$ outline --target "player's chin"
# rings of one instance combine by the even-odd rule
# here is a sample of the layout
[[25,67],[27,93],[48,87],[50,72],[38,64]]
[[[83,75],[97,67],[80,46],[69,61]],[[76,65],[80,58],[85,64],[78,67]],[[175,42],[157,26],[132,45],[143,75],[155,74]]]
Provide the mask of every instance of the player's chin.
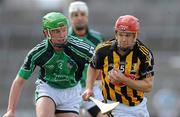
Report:
[[126,49],[130,47],[126,44],[122,45],[121,44],[121,48],[122,48]]

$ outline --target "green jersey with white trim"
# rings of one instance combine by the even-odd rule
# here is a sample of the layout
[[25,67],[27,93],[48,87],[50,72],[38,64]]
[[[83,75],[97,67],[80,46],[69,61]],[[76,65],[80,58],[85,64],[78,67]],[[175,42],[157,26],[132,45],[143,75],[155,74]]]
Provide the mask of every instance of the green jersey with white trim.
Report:
[[68,36],[67,43],[63,51],[58,52],[54,51],[54,50],[48,39],[45,40],[41,43],[36,46],[28,53],[24,62],[18,73],[18,75],[25,79],[29,78],[33,72],[36,66],[40,66],[39,74],[38,78],[41,79],[51,86],[53,87],[62,89],[72,87],[76,85],[80,79],[81,78],[83,69],[85,64],[89,62],[89,61],[92,56],[94,49],[94,47],[73,36]]
[[[78,39],[82,40],[86,43],[94,47],[95,48],[99,43],[103,42],[104,39],[102,35],[100,35],[102,34],[94,30],[90,29],[87,28],[86,36],[85,34],[84,36],[80,38],[77,36],[72,28],[73,27],[69,28],[69,35],[75,36],[79,38]],[[82,87],[85,87],[86,79],[87,72],[88,64],[85,64],[82,76],[81,83]]]

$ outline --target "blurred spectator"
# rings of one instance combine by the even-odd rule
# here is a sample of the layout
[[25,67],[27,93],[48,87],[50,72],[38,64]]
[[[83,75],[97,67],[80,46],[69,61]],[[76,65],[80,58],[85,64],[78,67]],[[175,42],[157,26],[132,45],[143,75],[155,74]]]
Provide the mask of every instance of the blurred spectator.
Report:
[[178,117],[180,113],[178,111],[178,95],[176,91],[172,89],[168,88],[163,88],[161,89],[154,95],[153,100],[153,106],[154,106],[157,113],[158,117]]

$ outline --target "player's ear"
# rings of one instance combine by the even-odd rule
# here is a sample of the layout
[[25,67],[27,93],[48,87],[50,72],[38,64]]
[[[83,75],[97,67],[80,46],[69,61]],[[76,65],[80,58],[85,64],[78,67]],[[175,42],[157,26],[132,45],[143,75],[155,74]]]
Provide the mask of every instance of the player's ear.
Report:
[[118,31],[115,29],[114,30],[115,35],[116,35]]
[[134,40],[135,42],[137,38],[138,40],[139,32],[136,32],[134,38],[136,39]]
[[115,30],[114,31],[115,38],[117,38],[117,32],[119,31]]
[[49,36],[48,32],[49,31],[44,29],[43,32],[44,36],[47,37]]
[[140,32],[136,32],[137,34],[136,33],[137,37],[138,38],[140,34]]

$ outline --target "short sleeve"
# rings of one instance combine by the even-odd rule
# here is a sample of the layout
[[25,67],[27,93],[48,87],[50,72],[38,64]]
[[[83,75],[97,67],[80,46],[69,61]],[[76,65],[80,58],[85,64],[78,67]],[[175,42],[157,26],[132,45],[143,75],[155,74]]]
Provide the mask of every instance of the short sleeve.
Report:
[[18,72],[18,75],[22,77],[24,79],[28,79],[31,75],[35,68],[35,61],[33,59],[33,55],[31,54],[34,54],[30,51],[27,55],[26,58],[25,58],[23,63],[21,67]]
[[105,53],[102,53],[101,49],[99,49],[95,50],[95,51],[92,58],[90,62],[91,67],[95,68],[96,69],[102,69],[103,67],[103,63],[104,61],[103,62],[104,58],[103,54]]
[[149,54],[145,55],[142,60],[141,62],[140,69],[140,74],[141,78],[146,78],[144,77],[148,74],[151,74],[153,77],[154,73],[154,68],[153,70],[154,64],[154,58],[152,53],[150,51]]

